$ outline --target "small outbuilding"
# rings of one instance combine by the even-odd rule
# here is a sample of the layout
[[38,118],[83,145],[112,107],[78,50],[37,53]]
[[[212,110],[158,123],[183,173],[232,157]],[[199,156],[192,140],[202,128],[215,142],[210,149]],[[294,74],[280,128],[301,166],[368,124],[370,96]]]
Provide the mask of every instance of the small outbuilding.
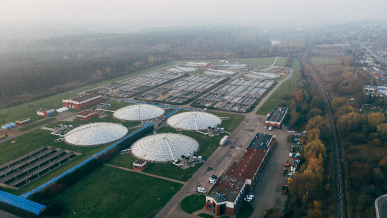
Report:
[[30,123],[30,119],[28,118],[26,118],[20,121],[16,121],[16,123],[18,126],[22,126],[26,125]]
[[98,116],[98,113],[94,111],[83,111],[79,113],[76,116],[77,119],[86,120],[88,120],[97,116]]
[[37,112],[37,114],[38,116],[47,117],[55,116],[55,110],[53,109],[48,109],[40,108]]
[[137,170],[142,172],[143,171],[147,168],[147,162],[145,161],[140,160],[136,160],[133,164],[133,170]]
[[284,121],[288,111],[288,109],[284,107],[274,107],[274,108],[270,114],[265,122],[265,126],[266,128],[269,127],[276,128],[280,129]]

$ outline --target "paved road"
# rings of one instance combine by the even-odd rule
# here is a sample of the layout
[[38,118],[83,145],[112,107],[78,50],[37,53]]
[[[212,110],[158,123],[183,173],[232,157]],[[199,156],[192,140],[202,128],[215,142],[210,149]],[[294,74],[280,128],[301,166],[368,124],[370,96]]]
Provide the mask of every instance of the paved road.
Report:
[[362,42],[358,41],[359,44],[364,48],[376,59],[380,60],[380,61],[385,63],[386,65],[387,63],[387,61],[383,58],[374,53],[374,52],[365,46]]
[[235,161],[239,161],[244,154],[244,149],[248,146],[248,142],[254,137],[256,132],[263,130],[263,124],[259,122],[264,120],[265,117],[255,114],[264,103],[277,89],[281,84],[292,76],[293,72],[292,69],[288,76],[283,80],[279,81],[275,87],[265,96],[255,108],[254,110],[249,113],[245,114],[245,120],[229,135],[229,141],[226,146],[220,147],[212,154],[190,179],[186,183],[172,198],[155,217],[156,218],[172,217],[174,209],[179,205],[180,201],[184,199],[185,196],[196,193],[195,189],[197,185],[203,186],[206,190],[210,189],[212,184],[208,184],[208,178],[212,175],[221,175]]
[[325,102],[325,110],[327,114],[333,141],[332,142],[332,148],[334,160],[335,177],[336,205],[335,203],[336,209],[336,214],[335,212],[336,217],[343,218],[347,217],[347,210],[345,188],[345,177],[344,173],[342,160],[341,147],[339,143],[338,138],[336,127],[333,117],[332,108],[331,110],[330,102],[328,98],[325,90],[317,74],[310,63],[308,58],[310,49],[311,49],[311,44],[310,44],[307,51],[304,55],[300,57],[301,64],[305,71],[310,71],[305,73],[310,73],[316,82],[318,86],[320,93],[323,98]]

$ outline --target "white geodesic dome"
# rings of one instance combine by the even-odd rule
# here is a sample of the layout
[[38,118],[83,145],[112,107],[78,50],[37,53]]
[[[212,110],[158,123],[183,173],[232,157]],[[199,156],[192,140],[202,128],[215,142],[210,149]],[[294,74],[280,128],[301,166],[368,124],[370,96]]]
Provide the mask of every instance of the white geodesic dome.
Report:
[[93,123],[81,126],[74,129],[65,134],[65,142],[72,145],[81,146],[93,146],[100,145],[112,142],[122,138],[128,133],[128,129],[124,126],[119,124],[113,123],[100,122],[98,123]]
[[146,120],[153,119],[160,116],[164,114],[164,110],[161,108],[156,106],[143,104],[139,104],[141,105],[133,105],[129,106],[116,110],[113,114],[114,118],[122,120]]
[[183,113],[177,114],[171,117],[167,120],[168,125],[178,129],[189,130],[201,130],[206,129],[209,127],[216,126],[220,124],[221,123],[221,119],[215,115],[209,113],[201,112],[185,112]]
[[148,161],[157,162],[163,162],[176,160],[181,158],[182,155],[186,155],[193,154],[198,151],[199,147],[199,143],[192,138],[184,135],[178,134],[166,133],[164,134],[160,134],[148,136],[144,138],[140,139],[134,143],[131,147],[132,154],[137,158]]

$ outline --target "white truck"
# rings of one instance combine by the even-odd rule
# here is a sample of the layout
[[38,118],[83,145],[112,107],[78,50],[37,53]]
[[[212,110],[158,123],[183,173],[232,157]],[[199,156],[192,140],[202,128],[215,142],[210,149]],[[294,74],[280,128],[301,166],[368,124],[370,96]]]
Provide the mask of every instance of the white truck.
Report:
[[220,141],[220,146],[221,146],[225,145],[228,141],[228,139],[229,139],[227,135],[225,135]]

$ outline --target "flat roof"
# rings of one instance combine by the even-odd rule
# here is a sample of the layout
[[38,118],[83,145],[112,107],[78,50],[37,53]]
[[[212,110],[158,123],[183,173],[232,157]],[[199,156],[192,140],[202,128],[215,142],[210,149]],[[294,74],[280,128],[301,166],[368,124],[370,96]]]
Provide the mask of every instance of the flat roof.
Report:
[[[221,195],[222,195],[225,201],[234,202],[236,198],[241,190],[244,184],[246,179],[243,178],[238,176],[228,175],[225,174],[221,175],[218,181],[209,192],[207,196],[215,198],[213,197]],[[217,197],[218,200],[221,199]],[[222,201],[217,201],[219,203]]]
[[102,97],[102,95],[98,93],[92,93],[90,94],[81,96],[77,96],[73,98],[69,99],[65,99],[67,100],[71,100],[77,102],[82,102],[87,100],[93,98],[100,96]]
[[91,111],[83,111],[79,113],[76,115],[79,116],[77,115],[81,116],[87,116],[91,114],[95,114],[97,112]]
[[226,175],[239,176],[240,176],[246,179],[252,179],[257,171],[266,154],[266,151],[262,150],[253,149],[249,148],[246,152],[242,159],[238,162],[234,162],[227,172],[226,171]]
[[270,142],[274,136],[272,135],[261,133],[257,133],[247,148],[248,149],[250,148],[260,150],[267,150]]
[[266,121],[273,122],[281,122],[284,118],[286,114],[288,109],[284,107],[274,107],[274,108],[270,114]]

